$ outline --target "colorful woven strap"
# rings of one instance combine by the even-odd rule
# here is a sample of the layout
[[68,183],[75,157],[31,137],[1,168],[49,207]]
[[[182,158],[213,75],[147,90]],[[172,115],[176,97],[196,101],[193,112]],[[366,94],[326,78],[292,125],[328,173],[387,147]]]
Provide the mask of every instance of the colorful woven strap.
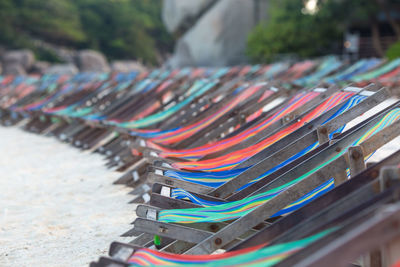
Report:
[[[130,132],[134,135],[138,135],[142,137],[150,138],[147,142],[149,145],[149,142],[154,142],[159,144],[166,145],[172,144],[183,140],[189,137],[207,127],[219,119],[226,114],[231,111],[241,103],[252,95],[262,87],[261,85],[256,85],[244,90],[239,94],[236,97],[214,113],[203,119],[197,122],[184,127],[178,127],[174,129],[163,131],[140,132],[134,131]],[[270,97],[274,92],[270,90],[267,90],[263,96]]]
[[233,137],[223,139],[219,141],[194,148],[178,150],[173,150],[167,149],[161,146],[153,147],[156,149],[163,151],[163,152],[159,154],[162,157],[175,157],[187,159],[192,160],[199,159],[205,155],[217,152],[226,149],[235,145],[249,138],[266,129],[274,123],[280,120],[285,116],[319,95],[319,92],[309,92],[307,93],[299,93],[289,101],[286,105],[271,116],[254,126]]
[[115,125],[124,128],[141,128],[148,127],[165,119],[169,117],[173,114],[177,112],[190,103],[197,97],[202,95],[208,91],[216,85],[215,81],[206,82],[203,80],[198,80],[187,92],[188,96],[184,100],[180,102],[168,109],[148,116],[138,120],[134,121],[126,122]]
[[343,64],[335,57],[327,57],[320,65],[316,71],[309,75],[301,78],[294,81],[295,84],[302,85],[304,86],[310,84],[315,84],[321,80],[324,77],[330,73],[338,69]]
[[134,266],[161,266],[175,266],[186,265],[195,266],[199,265],[204,266],[271,266],[284,259],[299,250],[320,239],[335,230],[335,228],[331,228],[329,229],[299,240],[265,247],[261,248],[263,245],[248,248],[236,251],[221,253],[223,254],[203,255],[195,255],[173,254],[157,251],[145,248],[138,250],[129,258],[128,262]]
[[[222,171],[214,171],[202,173],[198,173],[178,171],[166,171],[164,175],[178,179],[204,185],[215,188],[221,185],[240,174],[251,166],[245,168]],[[315,143],[304,149],[283,162],[277,165],[273,168],[267,171],[263,174],[258,177],[245,186],[243,188],[261,179],[285,165],[293,161],[307,153],[312,150],[318,146],[318,142]],[[366,98],[365,96],[355,95],[348,100],[343,106],[322,124],[322,125],[346,111],[359,103]],[[336,130],[330,134],[331,139],[334,134],[342,131],[345,126],[344,124],[342,127]]]
[[332,83],[349,80],[356,75],[363,73],[381,64],[382,60],[380,59],[363,59],[358,61],[349,67],[345,70],[329,77],[325,78],[325,81]]
[[[196,123],[182,128],[173,132],[170,132],[160,136],[150,139],[151,142],[155,142],[159,144],[166,145],[178,142],[183,140],[191,136],[195,133],[198,132],[207,127],[232,110],[235,107],[244,100],[248,98],[258,90],[262,86],[253,86],[247,90],[246,90],[215,113],[200,121]],[[274,91],[268,91],[268,96],[272,95]]]
[[361,74],[354,77],[351,80],[355,82],[359,82],[376,78],[389,72],[400,66],[400,59],[396,59],[392,61],[377,69],[370,72]]
[[[179,223],[212,222],[226,221],[238,218],[245,215],[253,210],[260,205],[302,180],[326,166],[344,154],[348,150],[346,148],[323,163],[297,178],[283,185],[259,194],[237,201],[226,203],[219,205],[201,208],[185,209],[180,209],[162,210],[159,214],[158,220],[162,222]],[[400,119],[400,108],[396,108],[391,111],[382,118],[377,124],[367,131],[364,135],[348,147],[358,145],[387,126]],[[281,215],[302,206],[310,201],[317,196],[326,192],[334,186],[332,178],[301,198],[278,213]]]
[[268,147],[272,144],[293,132],[332,108],[350,98],[355,93],[351,92],[339,92],[334,94],[308,114],[301,119],[280,131],[249,147],[212,159],[193,162],[178,162],[171,165],[175,168],[191,170],[212,171],[228,170],[235,167],[252,156]]

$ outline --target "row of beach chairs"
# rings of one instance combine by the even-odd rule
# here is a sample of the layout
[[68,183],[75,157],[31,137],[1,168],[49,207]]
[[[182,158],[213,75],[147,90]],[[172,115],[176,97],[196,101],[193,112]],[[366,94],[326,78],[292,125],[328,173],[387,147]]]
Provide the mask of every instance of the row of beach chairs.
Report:
[[115,183],[131,186],[137,215],[132,228],[123,236],[136,236],[130,243],[113,242],[110,247],[109,256],[101,258],[91,266],[162,265],[197,264],[213,266],[320,266],[324,264],[331,266],[390,266],[399,260],[400,206],[398,200],[400,153],[397,148],[378,162],[371,163],[375,153],[400,135],[400,102],[394,98],[400,73],[400,60],[363,59],[350,65],[332,57],[289,64],[285,62],[262,66],[168,70],[157,69],[147,73],[120,73],[104,74],[84,73],[74,76],[0,77],[0,117],[3,125],[17,125],[29,131],[55,137],[81,149],[104,154],[108,160],[107,166],[123,173]]

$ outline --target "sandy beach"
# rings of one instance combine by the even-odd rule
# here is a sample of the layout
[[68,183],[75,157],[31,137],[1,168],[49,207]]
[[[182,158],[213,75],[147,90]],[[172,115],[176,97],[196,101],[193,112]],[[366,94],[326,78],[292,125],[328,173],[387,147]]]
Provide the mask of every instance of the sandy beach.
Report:
[[107,253],[110,242],[115,240],[128,241],[133,238],[122,238],[118,236],[131,228],[129,224],[134,220],[134,205],[126,204],[134,197],[127,195],[129,188],[122,186],[111,185],[113,181],[122,174],[107,169],[102,156],[81,151],[54,139],[25,132],[15,127],[8,128],[0,127],[0,266],[87,266],[90,262]]

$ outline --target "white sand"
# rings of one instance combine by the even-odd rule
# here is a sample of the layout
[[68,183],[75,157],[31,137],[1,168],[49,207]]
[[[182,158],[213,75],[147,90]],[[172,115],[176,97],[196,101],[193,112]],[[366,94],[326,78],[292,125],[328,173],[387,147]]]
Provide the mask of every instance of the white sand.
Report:
[[115,240],[128,241],[133,238],[122,238],[118,236],[131,228],[129,224],[134,218],[134,206],[126,203],[134,197],[125,194],[129,191],[128,187],[112,185],[113,181],[122,174],[105,169],[103,156],[86,153],[51,138],[28,133],[14,127],[8,128],[0,127],[0,266],[85,266],[102,255],[106,254],[110,243]]

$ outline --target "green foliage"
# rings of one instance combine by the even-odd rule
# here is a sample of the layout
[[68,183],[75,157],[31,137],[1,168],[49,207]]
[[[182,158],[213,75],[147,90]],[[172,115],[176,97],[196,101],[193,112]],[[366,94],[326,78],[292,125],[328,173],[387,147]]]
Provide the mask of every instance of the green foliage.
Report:
[[35,54],[37,60],[41,61],[45,61],[55,63],[60,63],[62,62],[60,58],[53,52],[46,49],[35,47],[30,48],[32,49]]
[[40,36],[49,41],[55,41],[67,44],[72,44],[82,42],[85,40],[85,34],[81,26],[79,17],[76,6],[74,6],[70,0],[48,0],[44,1],[30,0],[18,0],[16,5],[24,6],[18,10],[19,12],[19,18],[16,26],[21,29],[34,36]]
[[368,20],[371,13],[378,11],[375,1],[363,0],[354,0],[350,1],[340,0],[318,0],[318,11],[314,15],[304,13],[304,1],[280,0],[270,0],[269,17],[268,23],[263,23],[257,26],[250,34],[248,39],[247,52],[248,56],[255,62],[267,62],[273,60],[276,55],[292,53],[302,57],[320,56],[334,52],[337,48],[341,46],[343,34],[349,21],[354,20]]
[[[280,54],[295,53],[302,57],[314,56],[329,45],[331,41],[338,37],[338,33],[334,26],[331,22],[327,23],[324,22],[325,17],[318,15],[306,15],[302,13],[303,1],[279,0],[281,1],[272,1],[271,6],[270,19],[266,25],[262,24],[256,27],[249,37],[248,44],[248,55],[255,61],[271,61],[275,55]],[[324,30],[328,30],[332,33],[328,35],[322,34]]]
[[396,42],[396,43],[389,47],[389,48],[386,52],[386,57],[390,60],[392,60],[400,57],[400,42]]
[[[0,0],[0,17],[2,21],[0,25],[0,44],[13,48],[32,47],[32,39],[38,39],[58,45],[76,48],[90,48],[100,50],[110,58],[140,59],[148,63],[156,63],[159,55],[172,50],[172,38],[165,30],[161,20],[161,1],[156,0],[47,0]],[[48,53],[44,57],[53,58]],[[45,54],[44,50],[39,53]]]

